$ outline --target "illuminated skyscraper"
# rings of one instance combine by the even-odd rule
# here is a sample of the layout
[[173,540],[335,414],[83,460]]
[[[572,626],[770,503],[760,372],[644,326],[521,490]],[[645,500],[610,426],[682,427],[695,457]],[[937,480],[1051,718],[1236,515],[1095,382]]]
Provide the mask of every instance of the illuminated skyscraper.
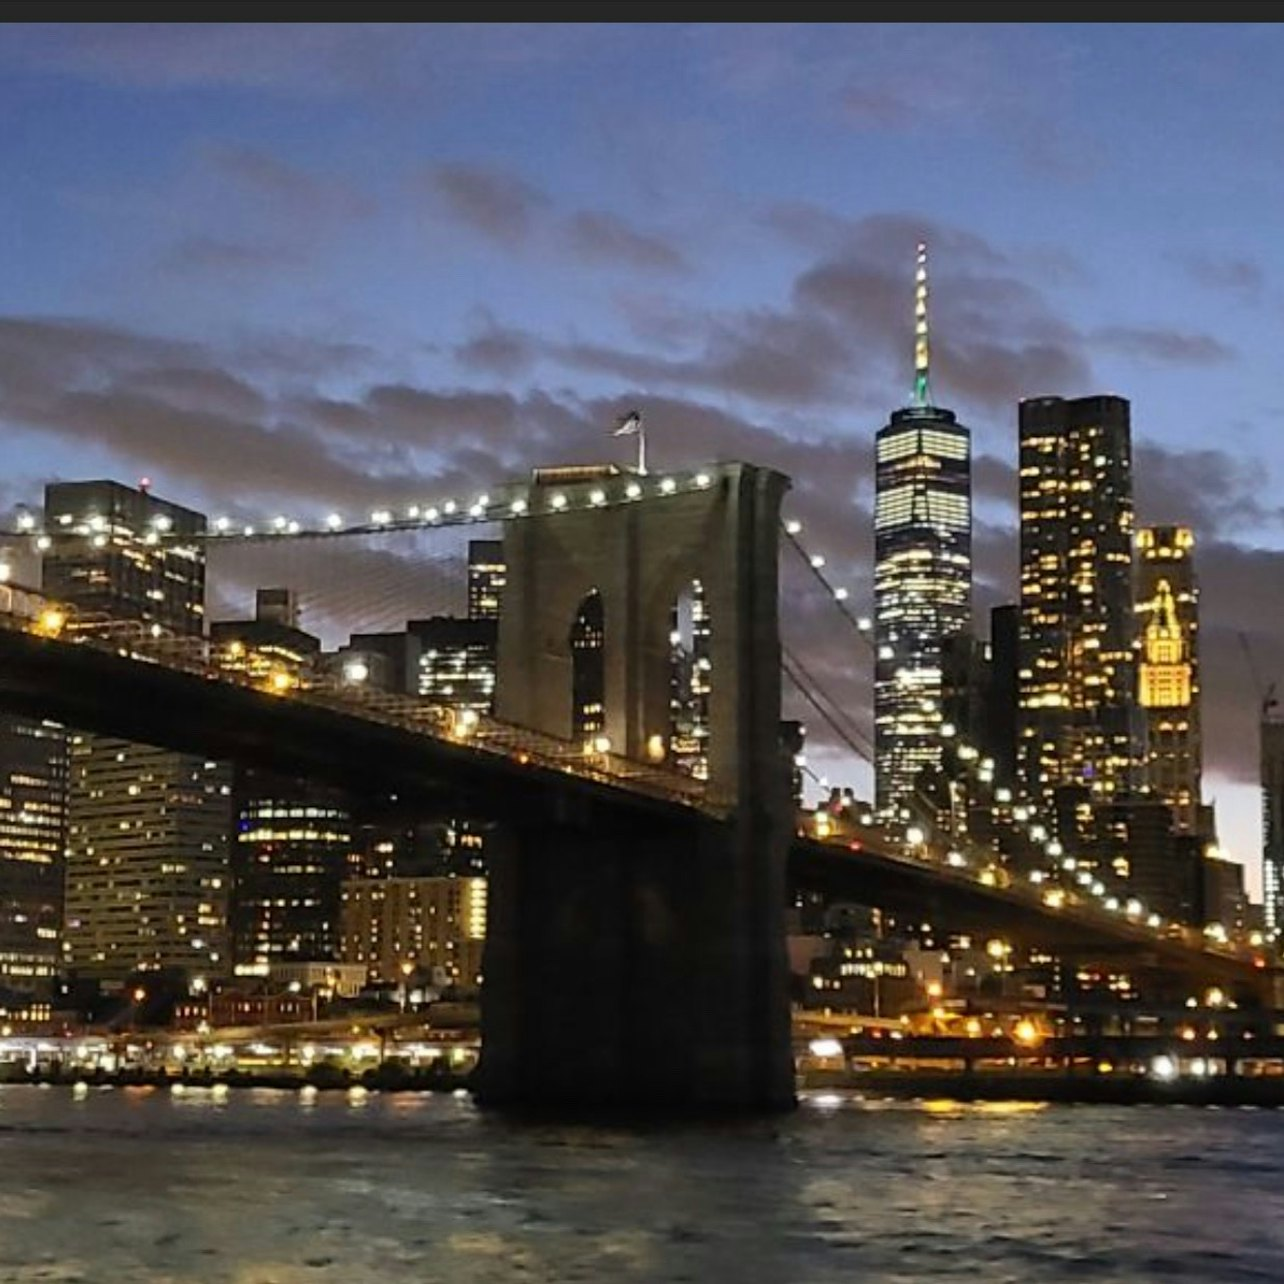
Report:
[[48,997],[59,963],[59,939],[62,917],[67,795],[66,732],[57,724],[7,717],[0,719],[0,990]]
[[239,772],[236,789],[237,817],[231,859],[234,882],[230,918],[234,962],[237,975],[267,975],[273,963],[334,960],[338,958],[342,879],[360,866],[354,851],[350,812],[345,800],[307,781],[293,781],[250,770]]
[[1284,930],[1284,717],[1280,716],[1273,701],[1267,701],[1262,709],[1260,725],[1260,775],[1262,795],[1264,914],[1266,928],[1275,938]]
[[1022,401],[1019,408],[1020,493],[1019,782],[1027,798],[1049,802],[1061,787],[1079,787],[1087,800],[1104,803],[1134,787],[1143,752],[1136,705],[1133,525],[1129,402],[1117,396],[1103,395],[1070,400],[1050,396]]
[[701,779],[708,779],[709,708],[711,692],[711,632],[708,605],[702,581],[693,580],[690,589],[674,606],[671,631],[670,724],[669,761],[678,769]]
[[[104,736],[72,733],[70,744],[64,958],[79,975],[117,985],[138,967],[178,967],[211,976],[228,969],[226,910],[231,770],[201,757]],[[154,497],[144,485],[134,489],[112,480],[50,484],[45,491],[45,524],[52,543],[43,560],[43,588],[52,598],[69,606],[68,629],[97,630],[125,623],[159,635],[198,637],[204,630],[204,515]]]
[[1193,567],[1193,534],[1187,527],[1156,526],[1137,531],[1137,604],[1141,647],[1137,690],[1145,721],[1145,779],[1148,790],[1170,804],[1177,831],[1186,833],[1201,832],[1207,827],[1201,820],[1201,769],[1200,692],[1198,657],[1198,590]]
[[875,779],[877,808],[885,812],[908,800],[923,769],[941,765],[942,643],[969,628],[971,599],[970,434],[951,411],[932,404],[929,388],[926,248],[918,246],[915,301],[915,380],[911,406],[895,411],[876,437],[875,570]]

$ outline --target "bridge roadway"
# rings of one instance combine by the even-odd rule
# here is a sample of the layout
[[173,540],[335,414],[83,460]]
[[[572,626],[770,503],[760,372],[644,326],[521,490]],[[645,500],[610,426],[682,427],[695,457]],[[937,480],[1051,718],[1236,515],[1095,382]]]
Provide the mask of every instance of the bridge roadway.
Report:
[[[272,689],[258,677],[210,665],[199,640],[153,640],[137,630],[104,640],[41,635],[24,622],[0,616],[0,670],[0,707],[7,712],[330,783],[367,798],[504,820],[505,815],[559,814],[591,826],[596,815],[618,824],[622,813],[658,825],[725,815],[728,807],[704,796],[699,781],[610,754],[586,754],[579,746],[483,719],[468,724],[407,698],[322,686]],[[1249,959],[1164,936],[1124,916],[1073,904],[1057,910],[1045,904],[1037,889],[985,884],[972,872],[894,852],[874,830],[863,831],[865,840],[808,837],[805,813],[790,853],[790,884],[879,907],[946,930],[999,930],[1015,944],[1036,944],[1067,957],[1117,958],[1137,966],[1260,989],[1264,978]]]

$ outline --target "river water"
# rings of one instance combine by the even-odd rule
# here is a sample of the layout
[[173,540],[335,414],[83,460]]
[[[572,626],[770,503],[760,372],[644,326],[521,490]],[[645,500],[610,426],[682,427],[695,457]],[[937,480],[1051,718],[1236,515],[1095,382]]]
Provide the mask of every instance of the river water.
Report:
[[1106,1107],[863,1101],[852,1095],[812,1094],[788,1117],[732,1123],[618,1126],[510,1123],[477,1110],[468,1098],[425,1094],[319,1095],[308,1105],[293,1091],[235,1090],[218,1099],[207,1090],[95,1089],[77,1098],[69,1088],[0,1087],[0,1281],[113,1284],[323,1284],[713,1281],[717,1284],[863,1284],[867,1281],[1284,1281],[1284,1111],[1156,1106]]

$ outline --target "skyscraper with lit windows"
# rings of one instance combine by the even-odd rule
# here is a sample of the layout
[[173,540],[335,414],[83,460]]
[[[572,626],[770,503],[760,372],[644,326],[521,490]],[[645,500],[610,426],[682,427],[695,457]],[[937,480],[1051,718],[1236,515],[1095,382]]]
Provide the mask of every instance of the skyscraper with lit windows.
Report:
[[58,971],[67,819],[67,747],[65,729],[51,722],[0,717],[0,990],[48,998]]
[[[139,968],[181,968],[194,975],[216,976],[228,969],[227,910],[231,772],[226,764],[122,739],[73,731],[69,740],[64,962],[81,978],[115,986]],[[135,488],[110,480],[49,484],[45,492],[45,525],[49,540],[42,566],[43,591],[68,609],[68,629],[94,631],[129,625],[159,636],[196,637],[204,633],[205,516],[154,496],[146,482]]]
[[1178,833],[1205,832],[1209,827],[1201,811],[1202,764],[1198,640],[1198,588],[1193,567],[1194,537],[1189,527],[1155,526],[1139,529],[1136,536],[1137,562],[1136,589],[1140,647],[1138,694],[1145,722],[1145,782],[1149,792],[1170,804]]
[[1262,812],[1264,912],[1265,925],[1272,938],[1277,940],[1284,929],[1284,720],[1273,698],[1268,697],[1261,709],[1259,728],[1260,779]]
[[911,405],[895,411],[876,437],[875,562],[875,784],[877,809],[888,813],[909,800],[922,771],[941,765],[942,643],[969,628],[972,603],[970,434],[951,411],[933,404],[929,388],[927,248],[918,246],[915,298],[915,378]]
[[1137,706],[1133,564],[1133,509],[1129,401],[1115,395],[1099,395],[1073,399],[1051,396],[1022,400],[1019,411],[1020,576],[1018,782],[1028,799],[1051,803],[1070,786],[1089,804],[1108,802],[1138,786],[1144,739]]

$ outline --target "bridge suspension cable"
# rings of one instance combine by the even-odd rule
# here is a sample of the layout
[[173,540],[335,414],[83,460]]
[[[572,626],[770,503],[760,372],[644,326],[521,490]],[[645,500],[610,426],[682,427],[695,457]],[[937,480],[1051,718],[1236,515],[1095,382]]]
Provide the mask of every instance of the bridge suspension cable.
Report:
[[850,750],[872,768],[873,762],[873,747],[871,742],[814,677],[803,662],[791,648],[782,647],[782,669],[800,694]]

